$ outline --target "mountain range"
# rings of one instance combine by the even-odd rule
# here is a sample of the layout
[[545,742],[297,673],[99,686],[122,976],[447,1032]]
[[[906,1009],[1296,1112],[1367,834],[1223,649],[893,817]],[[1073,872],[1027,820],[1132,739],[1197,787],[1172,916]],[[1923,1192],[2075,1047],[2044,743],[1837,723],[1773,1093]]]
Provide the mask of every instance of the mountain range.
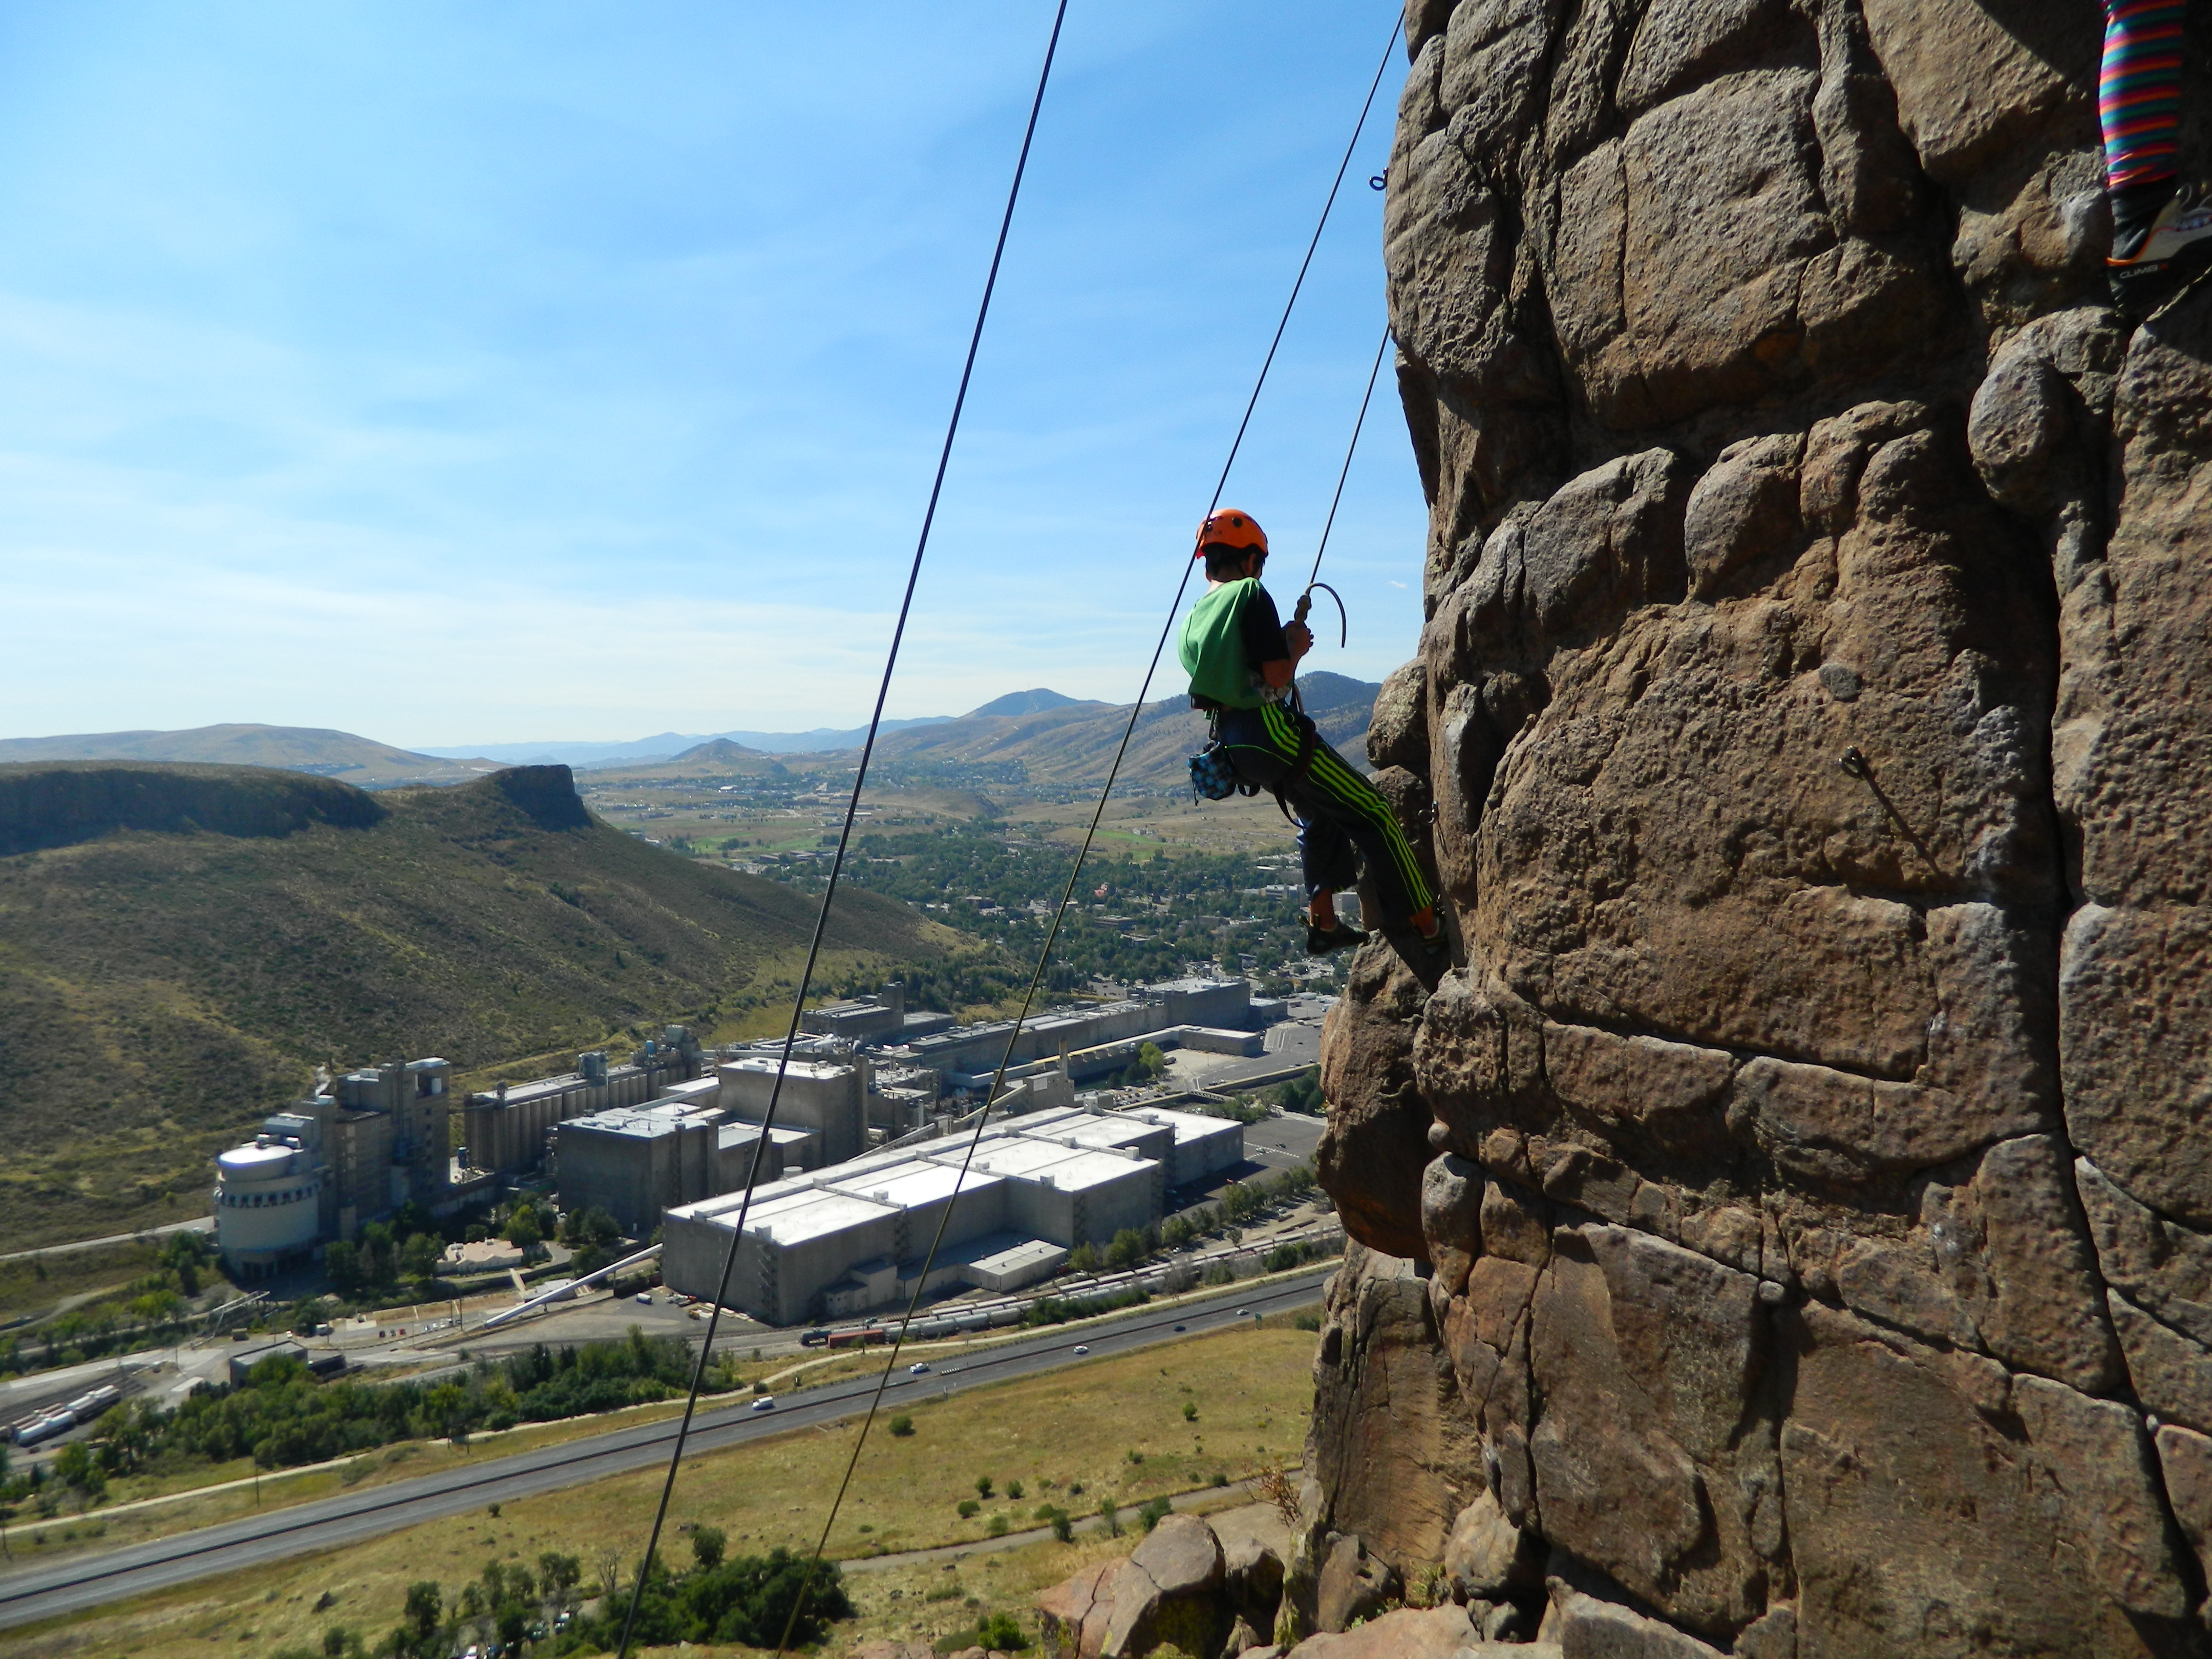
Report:
[[[508,764],[570,766],[580,769],[616,771],[678,760],[737,775],[777,775],[783,769],[775,757],[832,754],[860,747],[866,728],[784,732],[665,733],[627,742],[486,744],[463,750],[404,750],[337,730],[222,724],[179,732],[146,731],[0,740],[0,763],[68,760],[173,762],[266,767],[335,777],[366,789],[465,782]],[[1102,781],[1127,720],[1127,706],[1076,699],[1042,687],[996,697],[964,715],[884,721],[878,742],[878,761],[909,769],[1019,762],[1030,781],[1080,786]],[[1206,721],[1178,695],[1145,707],[1121,774],[1129,782],[1174,783],[1182,778],[1185,758],[1206,742]],[[1301,697],[1326,738],[1358,766],[1378,685],[1321,671],[1300,678]]]
[[[879,742],[878,756],[891,777],[901,768],[1019,763],[1029,782],[1092,787],[1103,782],[1129,723],[1129,706],[1064,699],[1055,705],[1029,711],[975,714],[921,728],[897,732]],[[1207,721],[1181,694],[1145,705],[1134,726],[1119,775],[1123,781],[1176,787],[1188,781],[1187,759],[1208,740]],[[1364,738],[1380,685],[1318,671],[1298,678],[1302,702],[1322,736],[1355,766],[1365,769]]]
[[[563,763],[580,768],[620,767],[681,757],[688,749],[723,739],[763,754],[833,752],[860,746],[866,738],[866,726],[848,728],[817,727],[801,732],[730,731],[688,734],[669,732],[624,742],[553,740],[483,745],[471,749],[425,748],[421,753],[439,757],[486,757],[507,763]],[[884,720],[878,731],[887,733],[967,719],[1040,712],[1074,703],[1077,700],[1042,687],[1002,696],[960,717],[935,716]]]

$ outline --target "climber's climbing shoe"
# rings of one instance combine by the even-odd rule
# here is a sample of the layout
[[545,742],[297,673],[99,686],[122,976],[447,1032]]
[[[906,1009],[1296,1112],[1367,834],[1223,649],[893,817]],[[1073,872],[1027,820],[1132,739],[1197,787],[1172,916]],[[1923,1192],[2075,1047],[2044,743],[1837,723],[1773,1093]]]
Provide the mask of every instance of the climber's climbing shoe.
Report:
[[1339,922],[1325,929],[1309,921],[1307,929],[1307,951],[1310,956],[1321,957],[1338,951],[1354,948],[1364,943],[1368,936],[1365,933]]
[[2116,227],[2107,270],[2117,308],[2132,318],[2146,317],[2212,266],[2212,195],[2198,185],[2179,186],[2152,219],[2132,226]]

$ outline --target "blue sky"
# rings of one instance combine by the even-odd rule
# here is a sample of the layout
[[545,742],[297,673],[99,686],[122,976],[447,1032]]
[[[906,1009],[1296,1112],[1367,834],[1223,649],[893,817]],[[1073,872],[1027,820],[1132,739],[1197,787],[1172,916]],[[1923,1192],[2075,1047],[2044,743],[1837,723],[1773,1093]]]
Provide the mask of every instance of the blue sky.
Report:
[[[1047,0],[931,5],[258,3],[109,3],[0,9],[0,533],[12,642],[0,661],[0,737],[248,720],[345,728],[400,744],[440,744],[850,723],[866,718],[1052,13]],[[1397,9],[1395,4],[1074,0],[889,712],[942,714],[1032,684],[1115,701],[1132,696],[1288,284]],[[1382,320],[1379,173],[1404,64],[1395,58],[1229,492],[1276,540],[1278,589],[1302,581]],[[1318,651],[1312,665],[1376,678],[1414,649],[1425,511],[1387,367],[1324,568],[1352,605],[1352,648]]]

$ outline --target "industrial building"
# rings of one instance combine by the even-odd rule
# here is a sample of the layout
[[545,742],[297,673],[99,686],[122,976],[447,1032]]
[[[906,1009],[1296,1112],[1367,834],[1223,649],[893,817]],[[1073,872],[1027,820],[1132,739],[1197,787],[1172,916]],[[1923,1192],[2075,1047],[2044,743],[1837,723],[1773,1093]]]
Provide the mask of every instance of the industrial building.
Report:
[[1055,1066],[1079,1080],[1120,1069],[1134,1059],[1142,1043],[1256,1054],[1263,1050],[1262,1029],[1284,1018],[1288,1010],[1279,1000],[1253,997],[1247,980],[1188,978],[1143,987],[1134,997],[1110,1003],[1071,1005],[1046,1010],[1024,1024],[1017,1036],[1012,1020],[951,1028],[881,1049],[885,1060],[934,1070],[949,1088],[973,1091],[987,1087],[1003,1060],[1010,1079]]
[[428,1203],[445,1190],[448,1163],[447,1129],[450,1063],[428,1058],[362,1068],[325,1084],[313,1094],[266,1118],[252,1142],[220,1154],[213,1194],[218,1249],[234,1280],[267,1277],[304,1261],[327,1239],[356,1237],[361,1225],[416,1198]]
[[908,1011],[903,983],[893,981],[878,994],[828,1004],[802,1015],[802,1030],[859,1046],[891,1046],[949,1029],[956,1023],[951,1013]]
[[674,1085],[706,1075],[710,1066],[694,1035],[684,1025],[668,1025],[658,1039],[648,1039],[625,1064],[611,1066],[604,1049],[580,1054],[575,1072],[471,1095],[463,1107],[463,1148],[466,1166],[504,1176],[537,1170],[544,1161],[554,1128],[563,1121],[617,1108],[635,1106],[670,1093]]
[[[879,1143],[907,1140],[940,1120],[948,1091],[973,1097],[989,1084],[1015,1030],[1010,1021],[954,1028],[950,1014],[908,1011],[902,984],[810,1012],[776,1093],[781,1044],[734,1045],[708,1054],[687,1027],[670,1024],[618,1066],[597,1049],[580,1054],[574,1073],[471,1095],[459,1109],[465,1182],[478,1185],[542,1169],[555,1149],[563,1204],[606,1209],[634,1237],[649,1233],[663,1210],[699,1203],[744,1185],[773,1094],[777,1103],[763,1174],[783,1180],[843,1167]],[[455,1185],[448,1149],[449,1063],[429,1058],[350,1072],[265,1120],[253,1143],[222,1155],[215,1194],[218,1245],[236,1277],[264,1276],[307,1259],[325,1241],[356,1237],[361,1226],[410,1200],[460,1202],[473,1188]],[[1048,1009],[1021,1029],[1006,1080],[1024,1084],[1006,1103],[1018,1109],[1059,1106],[1073,1097],[1067,1084],[1124,1067],[1145,1042],[1255,1054],[1282,1005],[1255,997],[1243,979],[1184,979],[1147,987],[1127,1000]],[[1075,1167],[1030,1179],[1028,1152],[999,1150],[1017,1188],[1006,1225],[1070,1249],[1124,1206]],[[1126,1136],[1068,1146],[1146,1163],[1155,1195],[1205,1174],[1205,1138]],[[1043,1139],[1043,1121],[1032,1109],[1023,1138]]]
[[776,1088],[780,1056],[757,1053],[716,1066],[720,1086],[716,1103],[725,1115],[753,1123],[764,1122],[772,1095],[775,1098],[776,1125],[810,1131],[817,1138],[818,1149],[808,1167],[842,1163],[867,1151],[867,1101],[872,1072],[866,1058],[855,1055],[843,1060],[792,1058],[785,1067],[780,1093]]
[[[1232,1121],[1168,1111],[1103,1115],[1066,1109],[1032,1113],[986,1131],[963,1178],[965,1139],[947,1139],[875,1153],[758,1188],[747,1216],[726,1302],[771,1323],[786,1324],[897,1303],[915,1293],[915,1278],[942,1220],[945,1244],[924,1291],[958,1283],[1002,1291],[1051,1274],[1078,1244],[1109,1243],[1117,1231],[1158,1223],[1170,1188],[1243,1162],[1243,1127]],[[670,1209],[663,1217],[663,1280],[681,1292],[714,1297],[743,1198],[736,1192]]]
[[762,1128],[756,1123],[726,1121],[722,1112],[672,1100],[615,1109],[568,1121],[556,1127],[556,1148],[559,1200],[564,1212],[601,1207],[631,1237],[644,1237],[658,1225],[664,1209],[743,1188],[760,1152],[762,1182],[773,1182],[788,1167],[799,1170],[814,1162],[818,1137],[809,1130],[778,1128],[769,1132],[769,1146],[761,1151]]

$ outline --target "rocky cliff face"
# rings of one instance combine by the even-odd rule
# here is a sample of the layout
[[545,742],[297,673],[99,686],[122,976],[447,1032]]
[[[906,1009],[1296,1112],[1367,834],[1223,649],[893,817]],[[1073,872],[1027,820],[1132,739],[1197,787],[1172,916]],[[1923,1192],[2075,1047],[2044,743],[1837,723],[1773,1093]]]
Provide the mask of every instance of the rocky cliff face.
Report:
[[1424,636],[1379,701],[1369,752],[1434,861],[1461,949],[1435,983],[1371,943],[1328,1031],[1324,1178],[1361,1243],[1332,1292],[1309,1479],[1306,1573],[1352,1534],[1412,1582],[1471,1529],[1514,1528],[1550,1579],[1462,1585],[1563,1628],[1640,1631],[1603,1651],[1821,1656],[2200,1654],[2212,1524],[2212,313],[2211,287],[2136,328],[2106,309],[2094,90],[2100,15],[2080,0],[1412,0],[1385,247],[1401,393],[1431,508]]

